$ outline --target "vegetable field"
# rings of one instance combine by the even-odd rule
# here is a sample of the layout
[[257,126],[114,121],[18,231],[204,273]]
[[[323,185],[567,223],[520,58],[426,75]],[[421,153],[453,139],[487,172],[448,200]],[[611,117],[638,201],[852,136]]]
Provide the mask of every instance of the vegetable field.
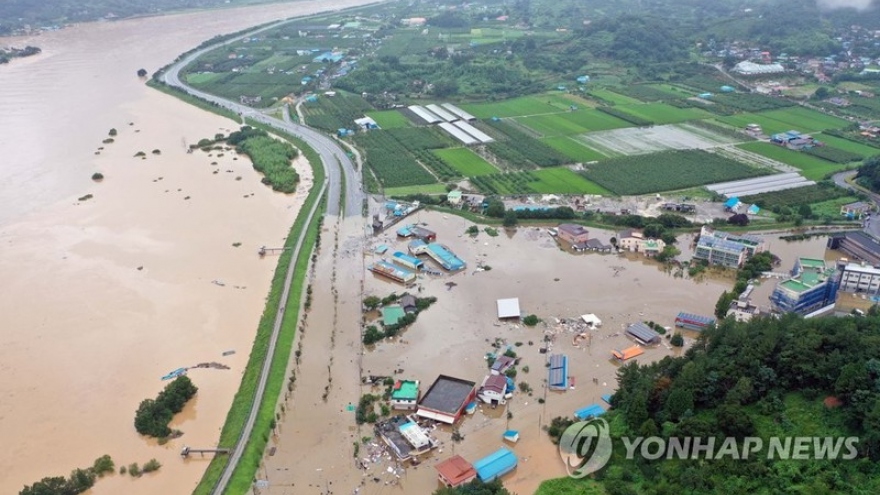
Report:
[[530,172],[538,181],[530,182],[526,185],[535,192],[545,194],[555,193],[560,194],[587,194],[608,195],[609,191],[595,183],[574,172],[567,168],[561,167],[555,167]]
[[599,111],[630,123],[631,124],[637,126],[649,126],[654,124],[654,121],[634,114],[626,110],[624,110],[622,106],[616,106],[614,107],[598,107]]
[[649,104],[629,105],[617,107],[628,114],[654,123],[658,125],[675,123],[698,119],[706,118],[710,116],[707,112],[697,108],[680,108],[662,103],[647,103]]
[[552,113],[558,113],[560,109],[545,101],[540,97],[536,96],[531,96],[527,97],[522,97],[500,102],[475,104],[462,104],[457,106],[478,118],[483,119],[494,117],[500,118]]
[[375,173],[382,187],[393,187],[431,184],[438,181],[416,161],[404,146],[385,130],[375,130],[364,134],[360,134],[355,137],[355,141],[365,152],[365,162]]
[[822,147],[815,147],[803,150],[803,152],[823,159],[832,162],[840,164],[845,164],[862,160],[864,156],[830,146],[824,146]]
[[794,107],[761,113],[762,116],[773,119],[782,123],[792,129],[801,130],[801,132],[816,132],[828,129],[832,129],[841,128],[849,125],[849,122],[839,118],[802,107]]
[[541,167],[555,166],[570,162],[566,156],[537,139],[530,136],[510,125],[502,122],[489,121],[485,123],[509,139],[495,141],[487,144],[487,148],[497,157],[514,167],[520,168],[527,167],[531,165]]
[[572,160],[578,162],[588,162],[607,158],[605,155],[582,144],[569,137],[551,137],[542,139],[542,141],[568,157]]
[[579,110],[572,112],[559,113],[551,115],[543,115],[515,119],[519,122],[545,136],[559,136],[580,134],[585,132],[615,129],[632,126],[633,124],[609,114],[598,110],[592,109],[588,110]]
[[865,158],[877,155],[880,155],[880,149],[853,141],[823,133],[823,134],[814,135],[814,138],[829,145],[842,150],[857,154]]
[[589,95],[609,103],[617,105],[637,104],[641,102],[637,99],[604,89],[594,89],[589,91]]
[[410,120],[400,112],[396,110],[388,110],[384,111],[367,112],[366,115],[374,119],[381,129],[388,129],[405,127],[409,127],[411,124]]
[[848,196],[849,193],[845,190],[836,186],[816,184],[809,186],[740,197],[741,202],[758,204],[761,208],[768,208],[774,206],[781,206],[794,207],[806,204],[812,204]]
[[754,142],[740,145],[738,147],[761,155],[795,167],[801,170],[805,178],[812,180],[821,180],[827,175],[845,168],[842,165],[833,163],[804,153],[788,149],[766,142]]
[[494,174],[500,172],[496,168],[468,148],[437,149],[433,153],[444,162],[459,172],[464,176],[469,177]]
[[614,158],[589,166],[583,173],[586,178],[619,195],[631,195],[682,189],[700,185],[766,175],[770,170],[754,168],[736,161],[709,152],[698,150],[686,150],[684,151],[665,151],[644,155]]
[[353,120],[363,117],[364,113],[374,109],[368,102],[359,96],[349,96],[338,94],[333,97],[321,97],[315,102],[306,102],[302,107],[306,123],[311,126],[333,133],[341,128],[352,129],[356,128]]

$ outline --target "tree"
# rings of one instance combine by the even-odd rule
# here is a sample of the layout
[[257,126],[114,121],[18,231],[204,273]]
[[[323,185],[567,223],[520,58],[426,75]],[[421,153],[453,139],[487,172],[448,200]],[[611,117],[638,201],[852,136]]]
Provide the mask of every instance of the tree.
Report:
[[830,94],[830,90],[825,86],[821,86],[817,88],[812,97],[816,100],[822,100],[828,98]]
[[746,214],[738,213],[740,214],[735,214],[728,218],[727,223],[732,225],[739,226],[747,226],[749,223],[749,218]]
[[653,223],[645,226],[643,231],[645,238],[659,238],[663,234],[665,229],[663,225],[658,223]]
[[802,217],[806,219],[812,218],[813,214],[811,207],[807,204],[802,204],[798,209],[798,214]]
[[716,303],[715,311],[715,315],[718,319],[722,319],[726,317],[728,312],[730,308],[731,303],[736,299],[736,295],[727,291],[723,291]]
[[104,179],[104,175],[103,174],[99,172],[95,172],[91,177],[92,180],[96,182],[99,182]]
[[109,135],[109,136],[113,137],[117,136],[118,132],[115,128],[111,128],[108,133]]
[[376,296],[368,296],[363,300],[363,304],[366,309],[370,311],[375,310],[381,302],[380,298]]
[[684,340],[683,336],[679,333],[675,333],[671,338],[670,340],[670,344],[675,347],[682,347],[684,344]]
[[137,71],[137,76],[142,78],[147,76],[148,73],[146,69],[142,68]]
[[494,198],[489,200],[485,213],[487,216],[495,218],[501,218],[505,216],[505,208],[504,203],[497,199]]
[[518,223],[518,219],[515,211],[511,210],[507,210],[504,214],[503,221],[503,226],[509,228],[515,227]]

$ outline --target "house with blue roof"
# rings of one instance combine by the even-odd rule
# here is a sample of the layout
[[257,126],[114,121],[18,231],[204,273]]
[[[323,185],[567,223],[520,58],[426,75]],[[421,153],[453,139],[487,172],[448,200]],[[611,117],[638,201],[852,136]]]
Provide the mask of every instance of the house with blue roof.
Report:
[[742,204],[738,197],[731,197],[724,203],[724,207],[726,211],[736,212]]
[[606,413],[605,409],[601,405],[597,404],[592,404],[592,405],[576,410],[574,414],[577,419],[582,420],[587,420],[593,418],[598,417]]
[[492,481],[510,472],[517,466],[518,460],[515,454],[510,450],[506,448],[502,448],[497,451],[477,461],[473,464],[474,468],[477,472],[477,475],[482,482],[487,483]]

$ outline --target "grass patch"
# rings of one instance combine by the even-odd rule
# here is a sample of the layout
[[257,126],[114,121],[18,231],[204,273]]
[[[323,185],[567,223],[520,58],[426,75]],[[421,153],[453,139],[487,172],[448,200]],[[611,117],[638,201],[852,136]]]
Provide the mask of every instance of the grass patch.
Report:
[[854,196],[846,195],[845,196],[816,203],[810,205],[814,215],[818,215],[820,218],[825,217],[839,218],[843,219],[847,218],[840,214],[840,208],[844,205],[858,201],[860,199]]
[[606,156],[599,152],[581,144],[573,139],[561,136],[557,137],[542,138],[542,141],[573,160],[580,162],[587,162],[604,159]]
[[704,110],[697,108],[678,108],[662,103],[647,103],[649,104],[629,105],[616,107],[630,114],[653,122],[657,125],[676,123],[692,120],[707,118],[711,115]]
[[843,165],[834,163],[812,156],[808,154],[788,149],[766,142],[755,142],[739,145],[738,147],[745,150],[757,153],[763,156],[782,162],[800,169],[805,178],[812,180],[821,180],[827,175],[847,168]]
[[609,191],[598,184],[589,180],[567,168],[561,167],[557,168],[548,168],[531,172],[531,175],[538,179],[537,181],[528,183],[527,186],[538,193],[547,194],[553,193],[566,194],[586,194],[609,195]]
[[407,127],[411,126],[410,120],[400,112],[396,110],[388,110],[386,111],[367,112],[366,115],[371,118],[383,129],[387,129]]
[[624,105],[637,104],[642,103],[637,99],[604,89],[592,89],[588,94],[606,102],[617,105]]
[[474,116],[481,119],[485,119],[493,117],[503,118],[552,113],[557,113],[561,110],[551,103],[539,96],[527,96],[508,100],[500,102],[475,104],[463,104],[458,106]]
[[752,123],[760,125],[764,133],[768,135],[788,131],[792,127],[788,125],[760,114],[746,113],[731,116],[717,117],[717,120],[723,123],[734,127],[738,129],[745,129],[747,125]]
[[386,188],[384,189],[384,193],[389,196],[404,196],[412,194],[443,194],[447,193],[445,185],[441,184],[432,184],[428,185],[409,186]]
[[467,148],[453,148],[449,149],[434,150],[433,153],[446,163],[460,172],[465,176],[477,176],[497,173],[499,170],[474,152]]
[[587,110],[583,111],[577,111],[558,115],[558,118],[572,122],[590,131],[596,131],[616,129],[626,127],[632,127],[632,124],[628,122],[601,111],[595,110]]
[[641,155],[613,158],[589,166],[583,174],[589,179],[617,194],[624,195],[631,195],[683,189],[706,184],[766,175],[771,170],[754,168],[734,160],[700,150],[673,150]]
[[554,114],[550,115],[540,115],[515,119],[520,123],[535,131],[543,136],[564,136],[582,133],[591,130],[571,120],[562,118],[562,114]]
[[849,140],[826,134],[819,134],[812,136],[816,139],[838,149],[861,155],[863,157],[869,157],[877,155],[880,155],[880,149],[879,149]]
[[842,128],[850,124],[847,121],[830,115],[825,114],[806,108],[800,106],[770,111],[761,113],[762,116],[773,119],[787,125],[790,129],[794,129],[803,132],[815,132],[830,129]]

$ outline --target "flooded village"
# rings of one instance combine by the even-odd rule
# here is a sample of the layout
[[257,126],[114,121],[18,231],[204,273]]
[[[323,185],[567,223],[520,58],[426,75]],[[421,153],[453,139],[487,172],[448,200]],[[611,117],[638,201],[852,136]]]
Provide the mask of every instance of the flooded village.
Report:
[[[323,244],[313,271],[329,270],[333,283],[319,289],[325,277],[313,278],[314,305],[305,322],[280,419],[258,474],[264,493],[429,493],[444,485],[453,486],[478,478],[487,481],[500,476],[511,493],[533,493],[544,479],[565,475],[565,468],[545,430],[555,417],[590,419],[609,409],[619,366],[630,361],[649,362],[680,354],[691,345],[703,326],[714,323],[715,302],[733,285],[736,267],[746,256],[726,268],[713,266],[692,277],[679,261],[661,263],[654,259],[657,242],[629,228],[616,232],[556,222],[507,229],[476,224],[460,216],[407,203],[373,201],[373,232],[358,232],[358,223],[347,220],[323,229],[322,238],[336,239],[332,256]],[[777,234],[745,235],[707,229],[678,237],[679,259],[689,259],[710,244],[719,258],[727,242],[753,242],[753,253],[769,249],[778,259],[772,273],[751,283],[747,292],[731,305],[731,314],[770,312],[778,273],[787,272],[800,260],[818,258],[833,264],[843,254],[826,250],[827,237],[821,235],[790,243]],[[358,279],[356,269],[366,274],[362,287],[345,282]],[[336,258],[336,268],[322,264]],[[664,205],[658,197],[645,201]],[[335,300],[327,308],[318,301]],[[319,448],[332,443],[339,449]]]

